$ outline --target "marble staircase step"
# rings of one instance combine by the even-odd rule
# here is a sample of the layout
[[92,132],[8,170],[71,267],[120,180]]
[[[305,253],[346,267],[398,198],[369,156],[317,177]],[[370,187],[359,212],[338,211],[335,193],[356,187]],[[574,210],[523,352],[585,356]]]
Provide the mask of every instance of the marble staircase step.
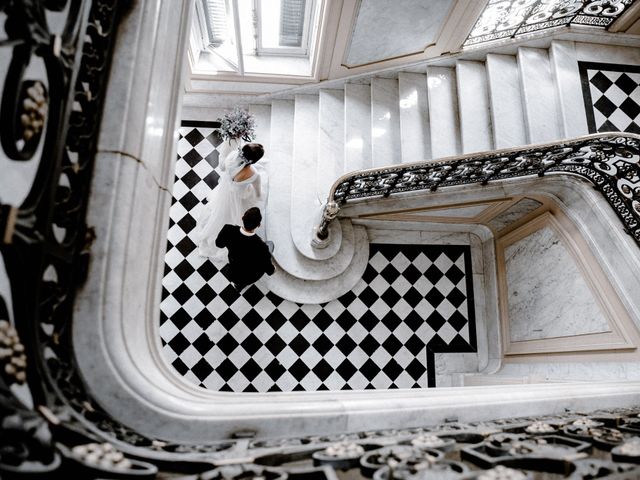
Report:
[[400,122],[398,80],[386,78],[372,78],[371,83],[371,135],[372,167],[378,167],[401,163]]
[[498,149],[528,144],[524,120],[523,102],[520,87],[518,64],[515,56],[498,54],[488,54],[485,63],[487,73],[491,118],[493,130],[493,145]]
[[344,90],[319,90],[319,124],[317,148],[318,149],[317,158],[316,191],[317,196],[322,202],[326,201],[331,185],[344,173],[345,149],[344,144],[345,132],[344,123],[345,117],[344,94]]
[[559,119],[560,115],[548,51],[544,49],[525,47],[519,47],[517,56],[520,75],[520,83],[522,91],[525,123],[527,130],[528,143],[539,143],[557,140],[562,137]]
[[400,123],[402,163],[422,161],[431,158],[431,145],[429,125],[429,115],[427,93],[427,79],[426,74],[402,72],[398,73],[399,97]]
[[462,153],[488,151],[493,149],[493,136],[491,122],[491,111],[489,100],[488,85],[486,71],[484,63],[473,61],[457,61],[456,66],[456,75],[458,98],[461,140]]
[[430,124],[431,151],[433,159],[457,155],[461,152],[460,141],[460,130],[456,89],[455,69],[448,67],[427,67],[428,101]]
[[354,253],[346,268],[329,279],[304,279],[279,266],[273,276],[263,276],[258,282],[264,282],[268,289],[277,295],[293,302],[307,304],[317,304],[329,302],[352,290],[362,277],[368,264],[369,254],[369,242],[366,230],[363,226],[353,226],[354,233],[352,243]]
[[371,152],[371,90],[369,85],[359,84],[345,84],[344,88],[345,96],[344,121],[345,128],[344,149],[344,173],[348,172],[372,167]]
[[565,138],[571,138],[588,134],[587,118],[581,86],[581,80],[574,42],[554,40],[549,51],[553,79],[555,84],[560,112],[561,136]]

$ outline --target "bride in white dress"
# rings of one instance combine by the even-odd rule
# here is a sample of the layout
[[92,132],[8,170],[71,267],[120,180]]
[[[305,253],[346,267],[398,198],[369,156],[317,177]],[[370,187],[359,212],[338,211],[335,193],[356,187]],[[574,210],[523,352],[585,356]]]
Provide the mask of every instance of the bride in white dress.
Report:
[[215,245],[216,238],[225,224],[241,225],[242,216],[247,209],[256,206],[264,212],[267,188],[267,176],[263,166],[255,164],[263,156],[264,152],[262,145],[255,143],[249,143],[237,149],[231,147],[231,151],[226,155],[217,168],[219,178],[217,186],[211,190],[207,196],[207,204],[201,205],[194,234],[194,239],[198,246],[198,254],[208,258],[216,264],[227,263],[227,248],[221,249]]

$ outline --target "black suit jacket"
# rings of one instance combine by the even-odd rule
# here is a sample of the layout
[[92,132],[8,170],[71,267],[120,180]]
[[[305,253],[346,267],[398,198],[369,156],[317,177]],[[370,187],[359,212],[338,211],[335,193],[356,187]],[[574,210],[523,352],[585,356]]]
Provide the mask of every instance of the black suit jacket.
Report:
[[275,270],[271,260],[271,255],[265,242],[257,235],[244,235],[240,230],[239,226],[226,224],[221,230],[216,240],[216,245],[221,248],[227,247],[228,251],[229,265],[224,273],[232,282],[241,287],[255,282],[265,273],[269,275],[273,274]]

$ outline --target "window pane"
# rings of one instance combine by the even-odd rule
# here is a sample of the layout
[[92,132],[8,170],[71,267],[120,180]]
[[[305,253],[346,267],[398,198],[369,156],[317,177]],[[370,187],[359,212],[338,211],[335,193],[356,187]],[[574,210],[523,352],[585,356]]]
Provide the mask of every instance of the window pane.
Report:
[[280,21],[279,46],[300,47],[302,43],[304,24],[306,0],[282,0],[282,5],[280,15]]

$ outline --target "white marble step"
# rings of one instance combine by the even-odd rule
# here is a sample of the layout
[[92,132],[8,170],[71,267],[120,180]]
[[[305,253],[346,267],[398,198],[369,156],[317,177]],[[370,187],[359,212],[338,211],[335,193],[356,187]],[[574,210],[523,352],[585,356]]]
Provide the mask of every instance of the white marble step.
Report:
[[488,54],[485,63],[487,74],[494,145],[498,149],[528,144],[524,120],[522,96],[520,89],[519,73],[517,61],[514,56],[498,54]]
[[379,167],[401,163],[402,159],[401,154],[400,134],[398,81],[394,79],[382,78],[371,78],[371,139],[372,161],[373,167]]
[[427,92],[427,78],[425,74],[402,72],[398,74],[399,95],[400,127],[402,163],[422,161],[431,158],[431,145],[429,125],[429,116]]
[[453,68],[445,67],[427,67],[429,119],[430,117],[431,151],[434,159],[460,154],[460,131],[456,90],[455,72]]
[[582,91],[581,80],[574,42],[554,40],[549,51],[552,73],[558,96],[558,102],[560,111],[561,135],[566,139],[588,134],[587,118]]
[[344,141],[345,134],[344,121],[344,90],[319,90],[319,120],[316,188],[317,196],[322,202],[326,201],[331,185],[344,173],[344,158],[345,154]]
[[[315,163],[312,170],[304,175],[304,169],[296,168],[298,161],[294,162],[294,150],[300,152],[302,146],[294,147],[295,142],[301,143],[306,130],[301,125],[305,122],[315,122],[316,128],[313,132],[313,138],[317,138],[317,106],[317,97],[304,95],[294,101],[286,100],[273,100],[271,111],[271,142],[272,160],[268,162],[269,182],[269,195],[266,211],[266,237],[275,243],[274,257],[280,266],[291,275],[302,280],[326,280],[343,273],[349,266],[353,259],[355,249],[354,240],[354,233],[350,220],[333,222],[331,226],[331,242],[325,249],[315,250],[310,247],[311,229],[317,219],[311,208],[319,208],[315,194]],[[293,180],[296,170],[302,181],[309,179],[313,187],[306,192],[312,195],[306,195],[298,190]],[[294,241],[294,237],[298,237],[301,245],[308,249],[308,255],[316,255],[310,258],[301,253]],[[300,212],[305,216],[303,223],[297,217]],[[305,202],[314,206],[304,206]],[[306,161],[303,157],[300,166]],[[300,208],[291,208],[296,204]],[[295,196],[301,200],[293,200]]]
[[559,119],[559,111],[548,51],[544,49],[520,47],[517,56],[520,75],[520,83],[523,95],[524,116],[528,139],[529,143],[539,143],[553,141],[562,138]]
[[352,290],[361,278],[368,264],[369,252],[369,243],[366,230],[363,226],[354,226],[354,253],[349,264],[343,271],[332,278],[325,280],[306,280],[293,275],[280,264],[273,276],[263,276],[259,282],[264,283],[270,291],[283,298],[297,303],[310,304],[316,304],[325,303],[335,299]]
[[270,105],[249,105],[249,112],[255,117],[256,129],[256,137],[254,141],[262,144],[265,150],[265,155],[267,158],[271,157],[270,152],[270,136],[271,114],[271,109]]
[[486,151],[493,149],[493,139],[487,77],[484,63],[473,61],[457,61],[456,66],[456,75],[458,98],[461,140],[462,153]]
[[344,173],[356,170],[372,168],[371,151],[371,90],[369,85],[359,84],[345,84],[344,88],[345,94],[344,123],[345,125],[344,152]]

